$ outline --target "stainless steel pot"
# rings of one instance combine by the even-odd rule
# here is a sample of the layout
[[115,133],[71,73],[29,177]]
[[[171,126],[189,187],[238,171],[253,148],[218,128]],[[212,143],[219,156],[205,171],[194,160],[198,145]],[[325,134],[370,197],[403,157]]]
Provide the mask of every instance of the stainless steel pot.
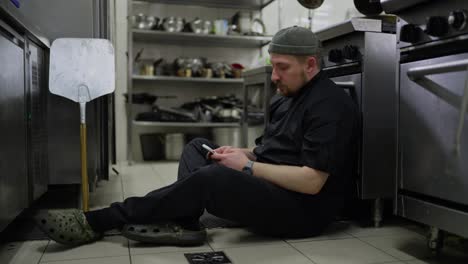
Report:
[[226,118],[239,119],[240,121],[241,115],[241,110],[240,110],[236,108],[222,108],[224,109],[220,109],[216,114],[219,118]]
[[152,16],[147,16],[145,25],[147,30],[152,29],[153,29],[157,27],[159,23],[160,19],[158,17]]
[[213,131],[213,138],[214,142],[221,146],[226,146],[241,147],[242,140],[241,139],[241,129],[236,127],[223,127],[219,128],[214,128]]
[[162,23],[163,27],[164,30],[168,32],[181,32],[184,27],[184,25],[185,23],[183,18],[179,17],[167,17],[169,18],[165,18]]
[[[213,141],[221,146],[227,146],[242,147],[242,139],[241,128],[237,127],[226,127],[222,128],[213,128]],[[248,128],[247,135],[247,143],[248,147],[255,147],[255,139],[260,136],[263,132],[263,126],[254,126]]]
[[165,158],[168,160],[179,160],[181,156],[185,144],[184,135],[185,134],[179,133],[169,133],[171,134],[166,134],[165,139]]
[[200,34],[210,34],[211,31],[213,26],[211,21],[197,18],[191,22],[190,23],[190,27],[193,32],[193,33]]
[[158,17],[152,16],[148,16],[142,13],[130,17],[132,28],[139,29],[143,29],[148,30],[153,29],[158,26],[160,20]]

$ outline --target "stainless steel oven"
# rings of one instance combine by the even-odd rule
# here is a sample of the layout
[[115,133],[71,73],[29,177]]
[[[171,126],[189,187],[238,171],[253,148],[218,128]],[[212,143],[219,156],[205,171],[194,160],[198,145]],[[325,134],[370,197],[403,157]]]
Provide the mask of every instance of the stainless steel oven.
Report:
[[468,137],[466,111],[468,99],[468,28],[466,24],[468,20],[468,1],[447,0],[449,1],[415,1],[414,5],[399,5],[398,1],[385,1],[384,7],[390,7],[399,17],[397,26],[399,62],[398,67],[399,114],[398,129],[399,137],[396,214],[431,226],[428,244],[431,249],[438,250],[442,246],[443,230],[468,237],[468,146]]
[[318,36],[322,42],[325,56],[323,56],[323,71],[337,84],[346,90],[359,106],[362,117],[362,130],[359,157],[349,157],[356,158],[358,173],[356,185],[359,198],[363,200],[373,200],[374,204],[373,220],[375,226],[379,226],[382,219],[383,199],[394,197],[396,165],[396,100],[395,83],[396,47],[395,34],[396,16],[382,16],[373,18],[354,18],[345,22],[317,32]]

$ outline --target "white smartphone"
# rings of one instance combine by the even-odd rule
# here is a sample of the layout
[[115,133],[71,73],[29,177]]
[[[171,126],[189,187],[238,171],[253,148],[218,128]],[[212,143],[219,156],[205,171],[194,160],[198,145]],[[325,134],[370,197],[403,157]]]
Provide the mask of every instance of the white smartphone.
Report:
[[202,147],[209,151],[209,152],[213,154],[216,153],[214,150],[205,144],[202,144]]

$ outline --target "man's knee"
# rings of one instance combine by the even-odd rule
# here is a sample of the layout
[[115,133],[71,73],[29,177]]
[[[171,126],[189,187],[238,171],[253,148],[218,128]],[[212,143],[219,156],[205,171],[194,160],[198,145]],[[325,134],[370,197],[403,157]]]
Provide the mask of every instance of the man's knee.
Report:
[[190,178],[194,181],[196,181],[198,185],[199,184],[206,186],[211,185],[216,185],[218,181],[222,178],[222,175],[224,175],[222,166],[217,164],[213,164],[206,166],[202,167],[193,173]]

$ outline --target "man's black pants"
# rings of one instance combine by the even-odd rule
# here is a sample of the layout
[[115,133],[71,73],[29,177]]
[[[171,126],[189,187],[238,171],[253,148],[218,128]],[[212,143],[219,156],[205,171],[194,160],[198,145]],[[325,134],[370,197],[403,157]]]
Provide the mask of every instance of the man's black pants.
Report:
[[269,235],[285,237],[299,237],[317,235],[334,217],[320,208],[318,197],[286,190],[264,180],[218,164],[206,159],[207,151],[201,147],[203,143],[213,148],[219,147],[207,140],[199,138],[193,140],[185,146],[179,165],[178,179],[175,183],[151,192],[142,197],[131,197],[122,202],[113,203],[110,207],[103,209],[86,213],[87,220],[95,231],[103,231],[121,227],[125,224],[148,224],[171,220],[184,222],[197,221],[205,209],[210,213],[216,216],[234,221],[251,228],[255,231]]

